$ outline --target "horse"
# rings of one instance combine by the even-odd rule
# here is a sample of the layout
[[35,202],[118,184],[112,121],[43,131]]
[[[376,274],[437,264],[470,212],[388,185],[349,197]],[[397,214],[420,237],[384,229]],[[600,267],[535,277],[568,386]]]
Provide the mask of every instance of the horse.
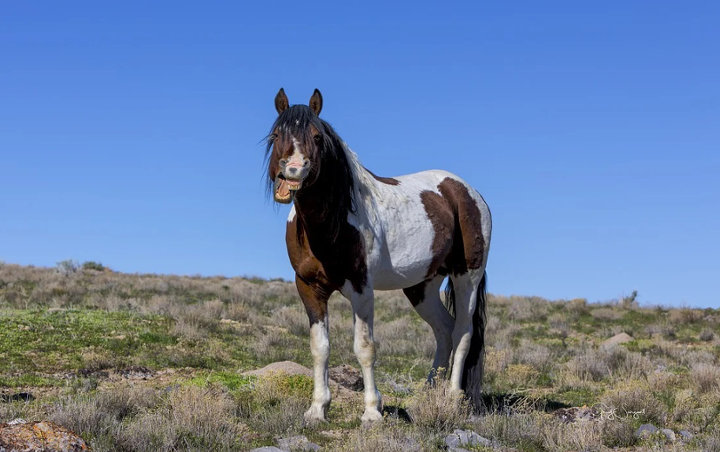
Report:
[[[428,380],[448,370],[451,390],[465,395],[476,408],[480,408],[484,357],[486,267],[491,235],[491,216],[488,206],[481,195],[456,175],[440,170],[432,170],[396,177],[380,177],[366,169],[329,123],[319,117],[323,104],[322,94],[316,88],[307,105],[290,105],[282,87],[274,99],[277,116],[266,139],[266,150],[268,186],[276,203],[293,204],[288,217],[285,238],[290,262],[295,272],[295,282],[309,319],[314,385],[311,407],[303,415],[308,423],[325,420],[331,397],[328,385],[328,363],[330,348],[328,332],[328,299],[336,290],[349,300],[353,310],[354,348],[363,375],[365,409],[360,420],[367,422],[381,420],[382,401],[374,379],[375,345],[373,333],[374,291],[402,289],[416,311],[432,328],[436,341],[436,350]],[[446,305],[442,300],[439,289],[447,276]]]

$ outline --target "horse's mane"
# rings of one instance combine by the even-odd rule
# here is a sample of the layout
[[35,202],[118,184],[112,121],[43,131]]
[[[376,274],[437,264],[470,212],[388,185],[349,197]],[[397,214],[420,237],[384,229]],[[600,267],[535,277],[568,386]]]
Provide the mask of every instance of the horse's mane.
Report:
[[[320,217],[316,220],[321,220],[329,226],[332,239],[337,239],[342,225],[346,222],[348,213],[355,211],[353,196],[355,184],[352,166],[349,162],[345,144],[329,123],[319,118],[307,105],[294,105],[281,113],[273,124],[269,134],[266,138],[266,159],[270,159],[273,143],[272,137],[276,130],[291,134],[301,145],[304,150],[315,150],[320,154],[307,156],[312,160],[314,166],[307,182],[321,206]],[[268,188],[271,193],[274,175],[268,174]],[[320,133],[313,138],[312,126]]]

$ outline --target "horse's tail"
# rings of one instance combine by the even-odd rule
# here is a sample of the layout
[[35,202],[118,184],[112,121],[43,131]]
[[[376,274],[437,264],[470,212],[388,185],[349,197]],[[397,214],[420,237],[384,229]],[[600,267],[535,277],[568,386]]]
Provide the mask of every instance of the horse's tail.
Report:
[[[473,331],[469,350],[464,365],[461,386],[470,402],[474,411],[478,412],[483,408],[482,389],[482,383],[484,367],[485,343],[486,311],[486,290],[487,274],[485,272],[478,288],[475,310],[472,317],[472,321]],[[446,289],[445,303],[448,309],[453,316],[455,315],[454,296],[454,288],[450,277]]]

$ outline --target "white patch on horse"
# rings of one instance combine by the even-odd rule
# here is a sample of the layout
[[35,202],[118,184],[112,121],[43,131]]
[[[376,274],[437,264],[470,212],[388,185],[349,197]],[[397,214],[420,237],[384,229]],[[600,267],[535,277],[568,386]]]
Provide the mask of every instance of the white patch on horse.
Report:
[[388,290],[404,288],[417,284],[426,279],[428,269],[433,260],[432,245],[435,231],[422,202],[421,193],[428,190],[439,195],[438,184],[448,177],[458,180],[457,176],[442,170],[434,170],[396,177],[400,184],[392,185],[378,181],[360,164],[356,154],[345,145],[345,149],[355,182],[355,192],[354,197],[357,202],[356,212],[348,214],[348,222],[357,228],[363,237],[367,261],[368,277],[376,290]]
[[381,396],[375,384],[374,367],[376,356],[376,351],[373,333],[374,303],[374,294],[371,286],[366,286],[361,293],[355,291],[351,282],[347,280],[341,289],[341,293],[351,301],[354,317],[353,321],[354,329],[354,351],[362,370],[364,386],[365,411],[361,418],[363,422],[382,420],[382,401]]
[[308,158],[302,153],[300,142],[294,137],[292,137],[293,148],[293,152],[287,160],[286,167],[296,166],[303,167],[305,162]]
[[325,420],[325,413],[331,401],[331,396],[328,383],[328,360],[330,348],[328,333],[325,321],[320,321],[312,325],[310,329],[310,333],[311,353],[313,357],[313,367],[314,387],[312,404],[309,410],[304,414],[307,421]]
[[295,220],[296,216],[296,212],[294,204],[293,204],[288,215],[287,222],[290,223]]

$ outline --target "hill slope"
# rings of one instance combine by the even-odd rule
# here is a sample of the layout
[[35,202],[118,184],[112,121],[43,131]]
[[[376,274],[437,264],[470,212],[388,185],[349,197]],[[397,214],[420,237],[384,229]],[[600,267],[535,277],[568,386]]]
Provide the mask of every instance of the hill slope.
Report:
[[[584,300],[548,301],[540,298],[489,296],[486,387],[488,412],[470,418],[443,396],[443,384],[432,390],[423,384],[434,353],[434,341],[429,327],[417,316],[401,292],[378,292],[376,308],[377,376],[386,407],[387,420],[369,430],[359,425],[362,394],[349,392],[333,402],[327,425],[303,427],[301,414],[309,403],[312,381],[306,376],[245,377],[240,373],[286,359],[311,367],[307,319],[293,283],[257,279],[119,274],[97,265],[51,269],[0,264],[0,393],[0,423],[19,416],[29,420],[50,419],[83,435],[96,450],[244,450],[275,442],[277,438],[303,434],[329,450],[405,450],[409,447],[432,450],[443,446],[442,437],[456,427],[469,427],[502,447],[523,450],[563,450],[650,447],[720,450],[720,311],[589,304]],[[350,303],[335,295],[330,306],[331,365],[357,365],[352,350]],[[674,443],[660,432],[640,439],[634,433],[644,422],[674,431]],[[620,332],[631,336],[620,344],[603,344]],[[29,392],[33,401],[16,401]]]

